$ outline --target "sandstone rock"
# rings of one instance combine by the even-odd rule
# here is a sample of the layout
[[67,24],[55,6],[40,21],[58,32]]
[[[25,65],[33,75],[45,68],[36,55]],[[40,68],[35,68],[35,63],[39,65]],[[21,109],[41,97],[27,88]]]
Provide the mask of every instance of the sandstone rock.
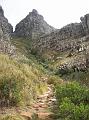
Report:
[[38,37],[44,34],[46,34],[50,33],[54,30],[56,30],[54,28],[47,24],[43,17],[44,16],[39,15],[37,11],[38,10],[33,9],[32,12],[29,13],[26,17],[27,18],[24,18],[21,22],[16,25],[16,27],[15,32],[14,32],[16,36],[23,37],[28,37],[33,39]]

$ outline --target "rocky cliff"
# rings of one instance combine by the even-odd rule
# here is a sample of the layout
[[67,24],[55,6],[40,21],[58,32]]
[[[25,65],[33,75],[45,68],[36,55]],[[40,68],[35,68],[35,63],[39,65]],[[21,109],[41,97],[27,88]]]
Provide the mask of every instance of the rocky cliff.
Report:
[[36,41],[36,47],[39,48],[39,47],[43,49],[41,50],[48,49],[49,49],[57,51],[61,51],[74,47],[74,44],[77,45],[76,43],[77,41],[73,39],[75,39],[80,38],[84,36],[85,34],[81,23],[74,23],[70,24],[66,26],[61,29],[51,33],[51,34],[46,35],[41,37],[37,40]]
[[33,9],[31,13],[30,11],[29,14],[25,17],[27,18],[24,18],[21,22],[16,25],[16,27],[15,32],[14,32],[16,36],[23,37],[28,37],[33,39],[38,37],[39,36],[50,33],[54,30],[56,30],[54,28],[47,24],[48,23],[44,20],[43,16],[39,15],[37,11],[38,10]]
[[[34,41],[37,43],[33,45],[35,46],[34,47],[38,48],[39,51],[39,48],[41,48],[40,51],[44,51],[46,48],[46,50],[49,49],[57,51],[63,51],[74,48],[78,46],[79,46],[80,43],[82,43],[82,39],[79,38],[81,38],[88,35],[89,33],[89,14],[85,15],[85,16],[80,18],[81,20],[81,22],[79,23],[72,23],[68,25],[67,25],[59,30],[57,30],[47,35],[41,36],[38,40]],[[84,42],[84,37],[83,40]]]
[[11,45],[10,40],[11,35],[13,31],[13,28],[11,24],[9,23],[8,22],[7,18],[5,18],[4,13],[4,12],[1,6],[0,7],[0,52],[2,52],[10,54],[14,53],[14,51],[15,47]]
[[[47,34],[43,36],[42,36],[38,39],[33,42],[33,47],[32,51],[34,50],[38,54],[42,56],[43,54],[43,57],[45,53],[47,54],[50,50],[50,52],[54,52],[64,54],[66,51],[67,55],[67,56],[64,58],[63,58],[67,67],[68,67],[72,66],[70,67],[76,66],[80,68],[80,66],[84,67],[89,66],[89,14],[85,15],[85,16],[80,18],[81,20],[81,22],[79,23],[72,23],[70,24],[65,26],[59,30],[57,30],[53,32],[49,33],[51,34]],[[70,56],[70,58],[69,59],[65,58],[68,56]],[[54,56],[53,54],[52,56]],[[52,58],[51,56],[50,58]],[[72,56],[73,55],[75,56]],[[60,59],[60,56],[59,57]]]

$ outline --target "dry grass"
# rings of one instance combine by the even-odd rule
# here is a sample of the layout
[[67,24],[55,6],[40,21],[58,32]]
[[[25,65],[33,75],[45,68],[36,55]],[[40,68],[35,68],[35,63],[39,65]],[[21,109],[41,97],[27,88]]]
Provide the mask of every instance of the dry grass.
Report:
[[[30,104],[31,100],[36,99],[36,96],[41,93],[45,91],[43,90],[46,90],[46,82],[42,82],[41,77],[44,75],[42,71],[36,67],[37,65],[35,67],[35,63],[30,64],[30,65],[26,63],[24,63],[18,60],[18,61],[15,60],[11,58],[7,55],[0,54],[0,93],[2,97],[3,98],[0,98],[1,99],[10,99],[14,98],[12,99],[18,98],[20,103],[22,104],[22,103],[26,105],[29,104]],[[19,100],[18,96],[19,97],[21,98]],[[31,60],[30,62],[32,62]]]

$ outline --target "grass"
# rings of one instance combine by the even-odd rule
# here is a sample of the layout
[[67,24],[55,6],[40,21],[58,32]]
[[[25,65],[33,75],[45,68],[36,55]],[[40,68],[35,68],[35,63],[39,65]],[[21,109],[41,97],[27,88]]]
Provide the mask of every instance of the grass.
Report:
[[[60,116],[65,118],[61,120],[74,120],[80,120],[81,115],[83,114],[82,118],[85,114],[85,117],[88,116],[88,119],[85,120],[89,120],[89,112],[87,112],[87,110],[89,111],[89,104],[88,106],[89,100],[89,89],[87,89],[84,85],[84,87],[77,83],[73,83],[73,81],[77,81],[88,86],[89,86],[89,71],[85,72],[80,72],[82,71],[76,72],[78,71],[63,75],[60,79],[59,75],[55,74],[61,64],[70,63],[76,58],[77,59],[82,58],[81,56],[85,55],[82,53],[74,53],[73,56],[69,57],[68,56],[70,52],[70,50],[62,52],[58,52],[49,50],[45,50],[41,55],[39,51],[32,49],[32,40],[27,38],[16,38],[14,37],[11,41],[13,45],[15,45],[17,49],[18,56],[12,58],[7,55],[3,54],[0,54],[0,106],[16,106],[14,107],[19,106],[24,108],[29,107],[34,100],[36,100],[38,95],[44,93],[47,89],[47,84],[52,84],[54,85],[53,89],[54,88],[58,103],[58,107],[59,109],[58,111],[61,115]],[[18,115],[6,115],[4,116],[0,114],[0,120],[24,120],[24,118]],[[88,103],[86,103],[85,104],[87,96],[88,98]],[[56,84],[59,87],[55,89]],[[68,119],[71,115],[73,117],[69,119]],[[75,104],[76,102],[80,104]],[[36,116],[33,116],[33,120],[34,118]],[[69,112],[72,111],[72,114]],[[70,81],[72,82],[67,82]]]
[[31,61],[33,60],[28,61],[30,60],[26,59],[23,59],[23,60],[21,63],[21,59],[16,60],[12,58],[11,58],[7,55],[0,54],[0,93],[1,95],[0,100],[2,101],[4,100],[8,102],[9,100],[9,104],[12,105],[18,105],[20,104],[29,105],[32,100],[36,99],[37,95],[40,94],[46,90],[46,82],[43,82],[41,78],[44,76],[45,78],[45,75],[39,65],[38,65]]
[[18,115],[7,115],[3,116],[0,116],[0,120],[26,120],[26,119]]
[[22,53],[26,56],[29,56],[30,51],[31,53],[32,40],[27,38],[22,38],[14,37],[14,39],[13,37],[11,41],[14,46],[16,46],[17,50],[18,51]]

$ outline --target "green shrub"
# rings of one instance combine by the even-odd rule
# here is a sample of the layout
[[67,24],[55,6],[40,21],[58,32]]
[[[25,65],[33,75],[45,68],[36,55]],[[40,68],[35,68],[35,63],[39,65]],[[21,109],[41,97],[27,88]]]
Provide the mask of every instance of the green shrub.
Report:
[[80,85],[79,83],[73,82],[74,83],[69,83],[62,85],[60,85],[56,87],[56,96],[59,102],[59,104],[62,100],[63,99],[66,97],[67,97],[75,104],[77,104],[75,105],[82,103],[80,102],[87,104],[89,101],[89,89],[88,89],[85,87]]
[[56,89],[56,95],[58,106],[58,111],[59,117],[63,119],[64,120],[88,120],[89,118],[89,89],[86,87],[80,85],[79,83],[73,82],[74,83],[69,83],[57,86]]
[[[21,94],[21,89],[23,89],[22,85],[20,81],[18,82],[15,78],[11,78],[9,79],[4,77],[2,80],[1,82],[0,80],[0,84],[1,98],[0,99],[4,99],[5,101],[4,100],[5,105],[9,104],[10,106],[17,105],[21,100],[22,99]],[[10,101],[9,102],[9,103],[6,102]]]
[[75,105],[67,98],[65,98],[62,102],[60,106],[59,107],[60,113],[59,111],[59,116],[64,119],[68,118],[66,119],[70,120],[88,120],[89,118],[89,105],[85,105],[81,103],[79,105]]
[[52,75],[48,77],[47,82],[48,84],[52,84],[55,85],[59,83],[61,83],[61,79],[57,76],[56,75]]
[[56,70],[55,75],[61,75],[59,76],[68,75],[74,71],[70,68],[69,69],[66,65],[66,67],[62,68]]
[[31,54],[36,56],[37,54],[37,50],[33,49],[31,49]]

